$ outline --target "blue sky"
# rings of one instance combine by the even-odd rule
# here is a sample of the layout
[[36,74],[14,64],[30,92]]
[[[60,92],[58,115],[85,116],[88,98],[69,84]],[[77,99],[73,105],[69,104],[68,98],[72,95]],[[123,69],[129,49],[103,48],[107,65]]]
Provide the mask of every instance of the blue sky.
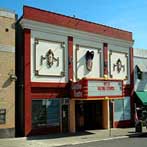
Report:
[[97,23],[102,24],[121,29],[133,32],[133,39],[135,40],[134,47],[135,48],[140,48],[147,49],[147,43],[146,45],[147,35],[147,0],[90,0],[39,0],[1,0],[0,7],[0,8],[4,8],[8,9],[13,10],[17,13],[19,17],[22,15],[22,11],[23,5],[26,5],[54,12],[59,13],[66,15],[71,16],[75,15],[78,18],[83,19]]

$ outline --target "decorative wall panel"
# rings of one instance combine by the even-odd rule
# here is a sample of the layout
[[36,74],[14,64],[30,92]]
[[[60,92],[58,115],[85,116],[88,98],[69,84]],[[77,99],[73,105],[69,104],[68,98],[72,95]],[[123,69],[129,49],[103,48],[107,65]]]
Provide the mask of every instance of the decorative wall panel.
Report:
[[75,56],[76,62],[75,61],[76,67],[76,79],[79,80],[77,79],[82,79],[84,77],[89,77],[87,78],[93,77],[91,78],[96,78],[100,77],[101,61],[101,48],[96,48],[88,46],[82,46],[77,44],[76,47],[76,52]]
[[128,78],[128,54],[126,53],[118,52],[114,51],[110,51],[109,56],[110,61],[109,64],[110,77],[112,78],[121,79],[127,80]]
[[35,75],[40,76],[64,76],[65,69],[64,65],[64,53],[65,43],[63,42],[56,42],[48,40],[43,40],[35,38],[34,53],[34,62],[35,66],[34,67]]

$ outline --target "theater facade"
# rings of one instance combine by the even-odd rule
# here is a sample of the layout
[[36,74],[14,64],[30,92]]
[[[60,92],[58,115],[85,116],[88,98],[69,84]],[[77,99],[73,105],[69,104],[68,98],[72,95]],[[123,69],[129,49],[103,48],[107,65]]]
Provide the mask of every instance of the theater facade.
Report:
[[133,113],[133,91],[134,87],[133,66],[133,44],[132,33],[130,32],[91,22],[84,20],[55,13],[42,10],[26,6],[24,6],[22,16],[16,25],[16,71],[18,79],[16,85],[17,94],[16,103],[16,133],[20,136],[27,136],[37,134],[46,134],[58,132],[74,132],[92,129],[107,129],[111,127],[130,127],[134,120]]

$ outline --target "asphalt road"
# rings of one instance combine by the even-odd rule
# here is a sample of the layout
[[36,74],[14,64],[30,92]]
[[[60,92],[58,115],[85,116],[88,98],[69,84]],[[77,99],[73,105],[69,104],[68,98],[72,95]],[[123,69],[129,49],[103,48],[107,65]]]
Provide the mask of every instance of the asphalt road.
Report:
[[75,145],[71,145],[61,146],[64,147],[147,147],[147,134],[143,134],[142,136],[138,137],[133,136],[129,138],[119,139],[110,140],[100,141],[92,142],[88,143],[84,143]]

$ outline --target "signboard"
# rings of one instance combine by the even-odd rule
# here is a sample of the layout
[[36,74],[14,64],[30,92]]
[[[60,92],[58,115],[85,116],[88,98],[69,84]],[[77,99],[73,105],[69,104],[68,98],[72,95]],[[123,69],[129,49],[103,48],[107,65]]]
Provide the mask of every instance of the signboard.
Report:
[[72,98],[90,99],[92,98],[101,99],[105,99],[105,97],[114,98],[123,98],[123,81],[121,80],[113,80],[107,79],[109,80],[101,79],[83,79],[79,81],[78,82],[72,83],[71,88],[71,94]]
[[122,82],[120,81],[101,81],[95,80],[97,81],[88,81],[88,96],[91,97],[104,97],[108,96],[106,97],[122,96]]
[[83,97],[82,84],[79,82],[75,83],[73,83],[71,87],[71,91],[72,95],[71,93],[72,97],[78,98],[82,98]]

